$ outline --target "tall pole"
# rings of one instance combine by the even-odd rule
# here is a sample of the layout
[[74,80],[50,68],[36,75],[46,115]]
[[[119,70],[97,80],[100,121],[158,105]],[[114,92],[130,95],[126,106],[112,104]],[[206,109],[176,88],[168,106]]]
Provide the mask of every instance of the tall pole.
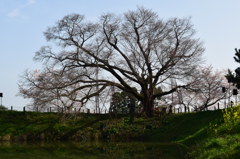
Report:
[[[224,108],[226,108],[227,102],[227,98],[226,100],[227,96],[226,87],[224,86],[222,86],[222,93],[224,93]],[[219,103],[218,102],[218,107],[219,107]],[[218,108],[218,109],[219,109],[219,108]]]
[[238,101],[237,103],[237,94],[236,97],[235,102],[237,106]]
[[235,97],[235,105],[237,105],[237,100],[238,90],[237,89],[233,89],[233,94]]
[[[95,97],[95,102],[96,106],[95,110],[96,108],[96,113],[100,113],[99,102],[99,95],[98,93]],[[99,72],[99,67],[96,67],[96,92],[100,91],[99,90],[98,78]]]
[[[225,96],[224,104],[226,105],[224,105],[226,110],[227,106],[227,92],[225,91],[224,90]],[[224,88],[225,88],[225,87],[224,86]]]
[[[174,98],[173,91],[171,94],[172,106],[174,105]],[[174,86],[173,82],[174,83],[173,79],[171,79],[171,89],[173,89],[173,84]]]
[[3,93],[0,93],[1,101],[1,107],[2,105],[2,101]]

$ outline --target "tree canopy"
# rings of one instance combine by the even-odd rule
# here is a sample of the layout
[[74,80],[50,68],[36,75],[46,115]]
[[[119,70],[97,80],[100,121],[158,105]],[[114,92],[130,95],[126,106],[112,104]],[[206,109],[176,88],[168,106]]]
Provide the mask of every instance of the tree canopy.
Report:
[[[230,70],[228,70],[228,73],[225,77],[227,78],[228,82],[234,84],[239,90],[240,86],[240,67],[239,67],[235,69],[234,73]],[[235,62],[240,63],[240,49],[235,48],[237,49],[235,49],[235,54],[234,58]]]
[[[154,109],[154,99],[162,97],[176,91],[179,88],[184,88],[190,85],[192,81],[190,77],[196,71],[198,66],[202,61],[201,59],[204,49],[200,40],[194,36],[195,31],[189,18],[172,18],[165,20],[161,19],[157,14],[151,10],[143,8],[139,8],[134,11],[129,11],[121,15],[107,14],[103,14],[96,23],[85,19],[85,16],[77,14],[66,15],[53,26],[48,28],[44,34],[48,42],[55,45],[47,46],[43,46],[36,54],[34,59],[43,62],[45,68],[41,71],[26,72],[19,85],[21,94],[26,98],[32,99],[34,104],[43,105],[47,103],[52,103],[59,104],[59,101],[69,101],[82,104],[87,102],[94,97],[100,95],[106,88],[113,87],[132,95],[141,102],[142,108],[142,112],[148,116],[152,116]],[[171,84],[172,79],[178,82],[175,86]],[[157,88],[161,89],[161,91],[153,91]],[[68,105],[64,102],[63,105]]]

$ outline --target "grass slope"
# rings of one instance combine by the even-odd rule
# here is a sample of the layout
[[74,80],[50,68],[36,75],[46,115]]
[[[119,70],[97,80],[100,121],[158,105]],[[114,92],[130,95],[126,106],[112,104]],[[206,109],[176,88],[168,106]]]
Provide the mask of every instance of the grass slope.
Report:
[[72,138],[77,135],[86,137],[100,135],[97,137],[102,137],[108,139],[112,139],[125,141],[127,139],[145,140],[163,142],[173,142],[180,141],[186,144],[200,140],[206,136],[206,129],[209,125],[209,123],[221,120],[222,115],[222,111],[211,111],[195,113],[173,115],[163,120],[158,117],[150,118],[146,119],[141,117],[135,119],[135,121],[130,125],[128,117],[124,117],[109,119],[109,115],[83,114],[79,114],[75,116],[70,114],[68,115],[62,116],[62,114],[50,113],[23,112],[7,111],[0,111],[0,136],[2,136],[2,140],[8,140],[8,138],[24,139],[24,136],[28,140],[38,140],[42,138],[47,139],[65,139]]
[[[235,158],[240,155],[240,127],[238,123],[229,131],[221,125],[224,125],[223,114],[221,110],[211,111],[183,114],[174,114],[165,118],[161,117],[148,118],[136,117],[133,123],[129,123],[129,117],[124,117],[112,118],[108,115],[86,114],[80,114],[76,115],[66,114],[26,112],[4,111],[0,111],[0,141],[5,141],[48,140],[99,140],[122,141],[133,140],[138,141],[142,140],[146,141],[163,142],[177,142],[187,146],[190,152],[188,157],[197,158]],[[219,130],[218,134],[210,131],[210,124],[219,126],[214,129]]]
[[206,137],[207,129],[209,125],[209,123],[213,122],[217,122],[222,120],[222,114],[221,110],[217,110],[219,111],[210,111],[194,113],[183,114],[175,115],[166,120],[166,122],[163,126],[159,128],[154,130],[145,137],[149,139],[150,140],[157,140],[161,142],[165,142],[174,141],[172,142],[180,141],[186,144],[194,144],[190,142],[194,142],[194,143],[203,138]]
[[[105,119],[107,116],[92,115],[82,114],[75,115],[67,114],[67,115],[52,113],[45,113],[27,112],[5,111],[0,111],[0,140],[4,141],[17,140],[24,140],[22,141],[31,140],[67,140],[69,137],[73,137],[80,130],[88,131],[87,130],[89,126],[93,126],[100,121]],[[80,133],[78,138],[82,138]]]

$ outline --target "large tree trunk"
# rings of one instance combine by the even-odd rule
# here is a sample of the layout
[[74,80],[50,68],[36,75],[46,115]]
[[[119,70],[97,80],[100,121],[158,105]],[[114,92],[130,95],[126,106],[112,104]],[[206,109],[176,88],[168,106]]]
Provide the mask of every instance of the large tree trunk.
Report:
[[149,90],[144,93],[143,91],[145,98],[142,100],[143,112],[147,117],[151,117],[154,116],[154,101],[153,94],[153,90]]

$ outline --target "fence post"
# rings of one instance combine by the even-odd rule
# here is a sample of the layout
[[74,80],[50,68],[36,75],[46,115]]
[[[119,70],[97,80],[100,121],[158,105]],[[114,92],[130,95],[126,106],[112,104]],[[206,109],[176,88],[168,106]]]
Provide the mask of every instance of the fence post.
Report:
[[13,111],[13,106],[11,106],[11,111]]
[[23,112],[25,112],[25,105],[23,108]]

